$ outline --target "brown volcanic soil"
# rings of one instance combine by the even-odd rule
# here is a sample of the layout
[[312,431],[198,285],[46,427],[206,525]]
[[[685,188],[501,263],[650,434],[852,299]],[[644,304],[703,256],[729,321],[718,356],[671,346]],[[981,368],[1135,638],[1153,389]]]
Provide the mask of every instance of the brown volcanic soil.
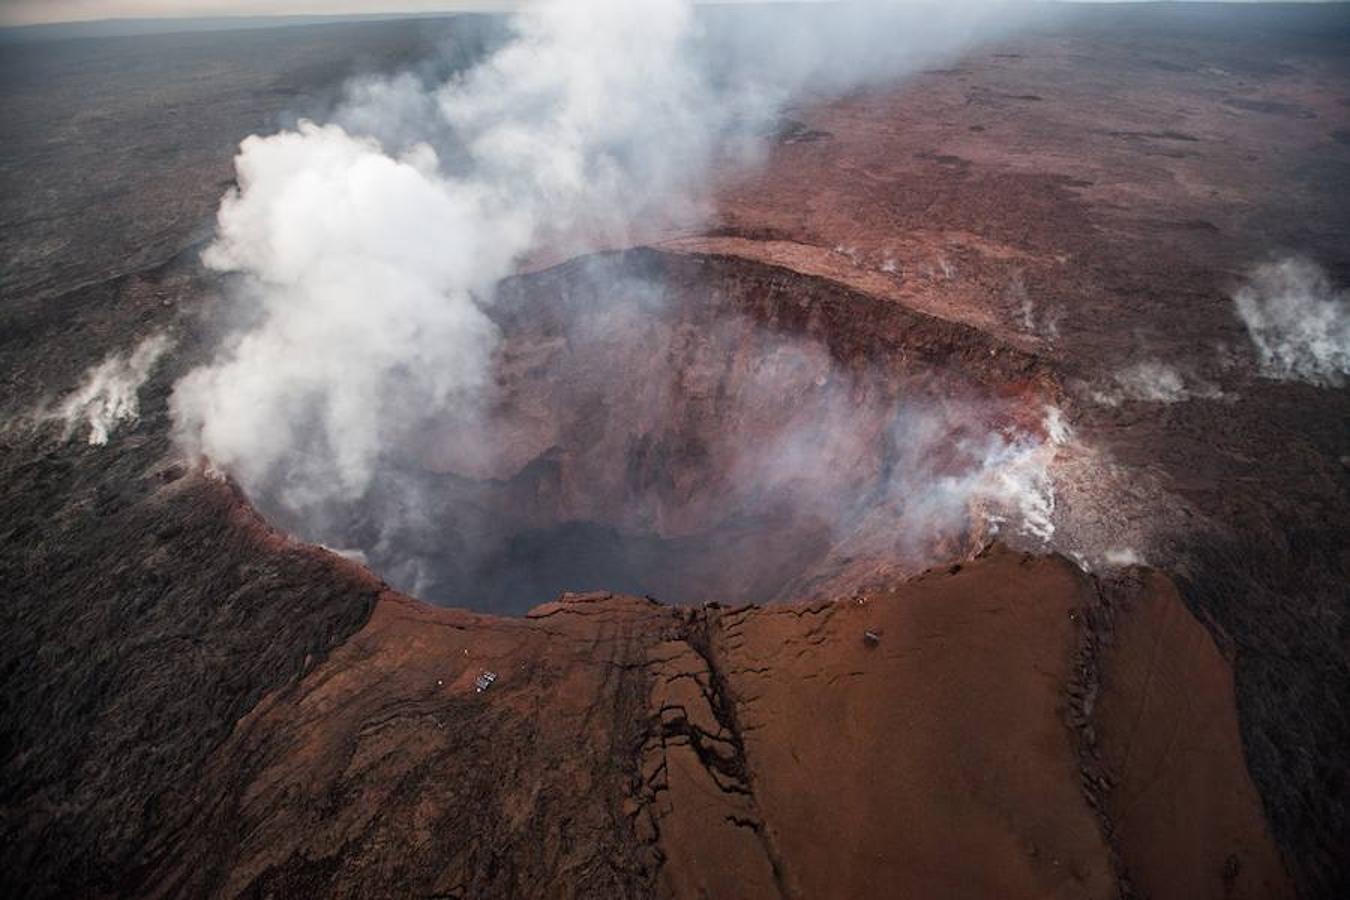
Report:
[[[710,233],[678,236],[663,248],[727,273],[752,303],[782,289],[796,306],[893,303],[940,355],[997,346],[1059,400],[1100,463],[1062,484],[1069,550],[1128,542],[1174,578],[1139,568],[1093,578],[1064,560],[993,549],[965,565],[782,606],[672,608],[608,594],[569,596],[520,619],[433,608],[392,593],[361,568],[271,531],[229,486],[185,471],[166,438],[169,386],[206,351],[216,286],[185,255],[152,267],[200,233],[217,192],[179,193],[130,267],[116,245],[61,249],[42,226],[7,242],[0,347],[5,419],[76,383],[84,367],[166,325],[182,339],[142,395],[142,421],[99,449],[18,428],[0,433],[0,678],[0,882],[9,894],[39,896],[1218,896],[1345,896],[1347,869],[1347,599],[1347,393],[1257,380],[1228,293],[1250,265],[1287,248],[1315,255],[1344,283],[1350,271],[1346,102],[1350,41],[1345,10],[1187,9],[1075,10],[1073,22],[961,60],[908,85],[799,109],[763,176],[726,188],[721,221]],[[1230,396],[1165,404],[1094,405],[1090,390],[1141,355],[1184,366]],[[80,136],[52,134],[44,152],[6,158],[6,220],[21,224],[65,166],[59,150]],[[166,178],[192,184],[228,165],[207,148],[177,164],[172,135],[141,128],[126,153],[160,152]],[[136,191],[98,209],[104,232],[138,218]],[[37,80],[76,98],[105,72]],[[316,90],[310,73],[269,87]],[[500,677],[482,694],[471,683],[484,668]],[[858,330],[840,355],[870,350]],[[970,376],[1007,384],[1008,370]]]
[[[1212,822],[1250,822],[1251,794],[1229,781],[1244,768],[1239,746],[1229,740],[1234,722],[1232,672],[1201,625],[1187,613],[1174,586],[1156,572],[1144,576],[1124,614],[1115,618],[1111,643],[1100,655],[1102,693],[1094,708],[1099,718],[1102,770],[1113,773],[1109,807],[1122,856],[1139,860],[1129,869],[1133,883],[1146,897],[1201,897],[1215,890],[1213,875],[1219,871],[1226,896],[1251,891],[1255,897],[1280,893],[1276,863],[1259,828],[1226,834],[1227,844],[1206,824]],[[1251,878],[1239,888],[1239,877]]]
[[[193,816],[170,846],[153,848],[145,892],[152,895],[497,896],[779,896],[1108,897],[1127,873],[1148,896],[1275,897],[1291,893],[1237,748],[1231,679],[1221,656],[1164,577],[1133,581],[1104,659],[1104,684],[1091,713],[1073,700],[1099,689],[1082,684],[1084,621],[1098,603],[1093,583],[1068,563],[995,550],[973,563],[886,590],[808,605],[683,609],[613,595],[568,595],[514,620],[431,608],[394,595],[383,596],[366,626],[304,679],[261,700],[206,761]],[[1103,835],[1097,808],[1125,795],[1118,827],[1120,857]],[[1138,827],[1139,808],[1181,786],[1184,802],[1148,810],[1146,828]],[[1091,782],[1097,770],[1122,773],[1119,788],[1103,790]],[[499,674],[495,685],[480,694],[473,681],[485,669]],[[1130,717],[1160,720],[1157,742]]]

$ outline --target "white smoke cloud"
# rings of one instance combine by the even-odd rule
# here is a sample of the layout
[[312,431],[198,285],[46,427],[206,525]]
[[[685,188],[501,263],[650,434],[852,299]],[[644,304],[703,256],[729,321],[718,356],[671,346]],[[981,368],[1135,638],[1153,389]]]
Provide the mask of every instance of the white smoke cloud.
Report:
[[986,411],[963,403],[940,409],[932,407],[904,410],[897,422],[897,443],[902,448],[889,490],[902,507],[897,519],[917,542],[953,537],[982,521],[996,528],[1005,525],[1042,542],[1050,541],[1054,533],[1055,492],[1050,472],[1055,447],[1067,437],[1057,409],[1048,408],[1041,430],[1014,427],[969,430],[961,424]]
[[1325,387],[1340,387],[1350,373],[1350,291],[1336,288],[1322,269],[1308,259],[1289,258],[1259,267],[1234,297],[1237,313],[1245,325],[1258,356],[1262,375],[1279,380],[1298,380]]
[[1119,370],[1113,376],[1114,385],[1092,391],[1091,396],[1098,403],[1113,407],[1126,400],[1171,404],[1196,398],[1209,399],[1220,399],[1225,396],[1217,386],[1193,374],[1185,373],[1175,366],[1155,359],[1145,359]]
[[1104,555],[1104,561],[1108,567],[1125,567],[1146,565],[1146,561],[1140,553],[1134,549],[1129,547],[1109,549]]
[[85,429],[89,445],[106,445],[113,431],[123,424],[135,421],[139,416],[139,391],[163,355],[173,344],[164,334],[156,334],[142,340],[130,353],[115,352],[87,371],[80,385],[54,407],[41,410],[36,415],[37,421],[57,421],[62,423],[62,440],[70,440],[81,428]]
[[[354,136],[339,126],[302,123],[297,131],[244,140],[236,162],[239,186],[221,205],[217,240],[203,257],[210,268],[249,274],[262,312],[259,325],[232,340],[212,365],[193,372],[179,385],[172,402],[182,441],[249,486],[282,480],[297,506],[332,491],[353,498],[368,487],[377,459],[418,420],[418,411],[462,403],[479,387],[497,335],[482,311],[498,281],[542,241],[573,235],[612,236],[655,206],[693,195],[725,113],[683,58],[691,27],[689,4],[676,0],[555,2],[534,5],[516,24],[518,38],[472,71],[442,86],[424,103],[395,105],[389,113],[402,129],[431,108],[457,133],[469,158],[468,175],[447,176],[430,145],[415,142],[393,156],[373,139]],[[376,103],[417,90],[405,77],[362,96]],[[365,119],[375,125],[375,106],[367,101]]]
[[1190,394],[1179,371],[1170,365],[1154,360],[1147,360],[1136,363],[1116,374],[1116,381],[1129,398],[1166,403],[1174,403],[1188,398]]
[[729,438],[738,451],[732,494],[789,493],[793,508],[814,510],[844,540],[861,520],[869,527],[883,519],[888,523],[875,531],[895,544],[885,551],[860,545],[874,538],[869,532],[852,539],[855,554],[893,555],[926,564],[933,549],[979,529],[1005,527],[1044,544],[1055,535],[1055,495],[1052,471],[1056,450],[1073,436],[1059,409],[1047,406],[1040,421],[1026,421],[1022,406],[972,395],[955,379],[939,378],[920,393],[903,389],[896,395],[866,387],[869,382],[843,372],[821,347],[798,341],[777,344],[736,408],[727,411],[726,419],[750,433]]
[[831,592],[866,586],[880,577],[907,577],[940,562],[970,555],[995,536],[1028,549],[1056,546],[1058,471],[1061,456],[1073,438],[1057,407],[1045,408],[1039,421],[1029,416],[1035,409],[965,394],[951,382],[938,386],[942,396],[905,398],[890,415],[887,475],[876,485],[866,485],[850,494],[837,491],[815,495],[813,508],[829,510],[834,517],[834,543],[826,559],[816,568],[814,577],[799,578],[785,587],[778,598],[800,597],[828,578]]
[[1007,298],[1017,310],[1023,330],[1044,340],[1053,342],[1059,338],[1059,315],[1056,311],[1038,314],[1035,303],[1027,289],[1021,273],[1017,271],[1012,278],[1006,290]]
[[372,140],[354,138],[340,128],[303,123],[298,131],[244,141],[237,163],[240,188],[221,205],[217,240],[203,257],[209,267],[250,272],[263,315],[261,325],[234,338],[214,364],[191,372],[177,387],[172,402],[181,435],[219,466],[254,487],[280,475],[297,504],[328,492],[355,498],[366,488],[383,445],[399,440],[419,408],[444,406],[479,384],[497,335],[475,300],[506,270],[527,239],[528,221],[499,207],[487,186],[441,179],[429,148],[415,148],[400,158],[388,157]]
[[[633,223],[695,214],[710,162],[736,124],[741,135],[758,132],[790,85],[828,69],[832,83],[842,83],[850,65],[854,81],[918,64],[965,36],[985,4],[957,4],[912,35],[861,29],[893,4],[846,6],[872,16],[813,16],[835,43],[815,41],[797,17],[783,27],[793,52],[780,52],[774,33],[734,27],[721,37],[737,51],[709,62],[709,48],[686,0],[552,0],[531,5],[515,22],[516,38],[475,68],[429,92],[411,76],[361,84],[340,120],[391,142],[393,150],[338,126],[303,123],[296,131],[244,140],[236,162],[239,186],[221,205],[217,240],[204,257],[210,267],[249,274],[262,317],[254,329],[232,338],[213,365],[190,374],[174,394],[175,415],[183,443],[248,484],[283,479],[297,500],[333,489],[352,497],[364,490],[382,449],[401,436],[408,412],[461,401],[479,385],[495,336],[482,312],[496,282],[540,244],[622,242]],[[427,134],[452,130],[465,157],[448,176],[430,145],[413,141],[419,124]]]
[[[491,314],[498,284],[536,254],[566,255],[630,242],[639,228],[696,222],[706,213],[711,170],[753,161],[781,106],[803,87],[835,91],[926,65],[1007,18],[997,3],[963,2],[917,11],[912,3],[854,3],[798,10],[720,11],[715,21],[696,15],[690,0],[543,0],[516,16],[508,43],[473,68],[436,85],[409,74],[354,82],[329,124],[302,123],[293,131],[243,141],[236,162],[238,187],[221,202],[216,240],[203,257],[209,268],[244,275],[240,301],[251,308],[248,325],[224,339],[215,359],[180,380],[170,403],[182,447],[237,479],[253,497],[267,496],[295,528],[313,533],[344,517],[340,510],[385,492],[381,515],[399,523],[361,546],[376,559],[374,544],[409,543],[407,522],[422,522],[419,534],[444,532],[443,510],[421,497],[415,469],[435,442],[439,453],[493,460],[530,428],[493,426],[492,366],[502,338]],[[1000,490],[1036,494],[1035,480],[1016,475],[1020,445],[980,447],[1002,459],[982,478],[1005,481]],[[1045,533],[1050,509],[1029,507]]]

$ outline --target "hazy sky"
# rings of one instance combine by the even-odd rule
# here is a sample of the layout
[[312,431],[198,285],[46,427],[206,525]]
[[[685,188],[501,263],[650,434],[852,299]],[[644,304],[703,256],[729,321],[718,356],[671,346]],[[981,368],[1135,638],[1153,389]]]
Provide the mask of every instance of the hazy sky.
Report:
[[509,0],[0,0],[0,25],[10,26],[50,22],[94,20],[135,17],[175,17],[241,15],[245,16],[276,15],[416,13],[473,9],[498,9],[517,5]]
[[10,26],[54,22],[111,19],[133,17],[155,17],[360,14],[418,13],[442,11],[497,9],[516,7],[522,0],[0,0],[0,26]]

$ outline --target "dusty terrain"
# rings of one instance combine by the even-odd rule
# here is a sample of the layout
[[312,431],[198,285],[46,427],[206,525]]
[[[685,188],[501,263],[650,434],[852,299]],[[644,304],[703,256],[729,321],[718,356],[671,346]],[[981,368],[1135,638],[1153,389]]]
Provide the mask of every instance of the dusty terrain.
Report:
[[[286,110],[320,108],[348,65],[334,31],[279,31],[254,76],[231,43],[178,36],[89,40],[62,53],[5,54],[0,365],[7,423],[70,387],[107,352],[169,327],[180,342],[141,394],[141,420],[101,448],[28,427],[0,433],[0,623],[0,825],[5,892],[22,896],[504,896],[1339,897],[1350,884],[1350,667],[1347,644],[1350,392],[1258,379],[1230,295],[1252,265],[1289,250],[1315,256],[1342,285],[1350,278],[1350,21],[1344,9],[1156,9],[1090,8],[897,86],[801,105],[760,172],[725,179],[713,224],[616,257],[709,306],[689,308],[699,329],[727,309],[913,386],[938,366],[987,394],[1059,403],[1084,450],[1063,460],[1058,539],[1098,574],[1059,556],[967,540],[932,550],[953,560],[918,577],[864,554],[846,564],[809,555],[810,533],[788,530],[781,545],[736,547],[721,535],[667,559],[706,567],[707,592],[678,607],[609,592],[540,596],[527,584],[495,605],[520,617],[435,607],[391,590],[363,567],[275,530],[240,492],[183,464],[168,438],[167,393],[209,347],[221,287],[195,260],[238,137]],[[120,151],[80,164],[105,81],[95,60],[163,89],[166,71],[218,72],[182,90],[182,110],[228,95],[189,153],[177,127],[113,127]],[[1209,386],[1173,403],[1093,399],[1124,365],[1159,358]],[[550,443],[603,449],[595,419],[542,417]],[[418,27],[364,24],[384,35],[375,67],[421,51]],[[507,291],[546,297],[575,276],[576,262],[525,275]],[[121,122],[162,121],[154,91],[127,93]],[[1155,568],[1093,566],[1094,552],[1126,545]],[[651,495],[676,511],[698,508],[677,478]],[[565,487],[589,458],[580,450],[540,478]],[[683,418],[715,436],[719,406],[688,403]],[[526,322],[519,348],[554,347],[548,322]],[[653,470],[679,472],[679,443],[669,436]],[[610,591],[662,591],[636,577]]]

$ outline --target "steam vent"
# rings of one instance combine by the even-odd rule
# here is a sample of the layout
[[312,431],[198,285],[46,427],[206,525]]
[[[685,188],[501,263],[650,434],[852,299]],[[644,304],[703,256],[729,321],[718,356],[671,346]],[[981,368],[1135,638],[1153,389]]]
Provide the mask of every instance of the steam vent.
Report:
[[506,10],[405,15],[404,4],[202,3],[109,0],[101,6],[10,0],[0,18],[0,895],[23,898],[919,898],[923,900],[1338,900],[1350,894],[1350,4],[1232,3],[695,3],[690,0],[530,0]]

